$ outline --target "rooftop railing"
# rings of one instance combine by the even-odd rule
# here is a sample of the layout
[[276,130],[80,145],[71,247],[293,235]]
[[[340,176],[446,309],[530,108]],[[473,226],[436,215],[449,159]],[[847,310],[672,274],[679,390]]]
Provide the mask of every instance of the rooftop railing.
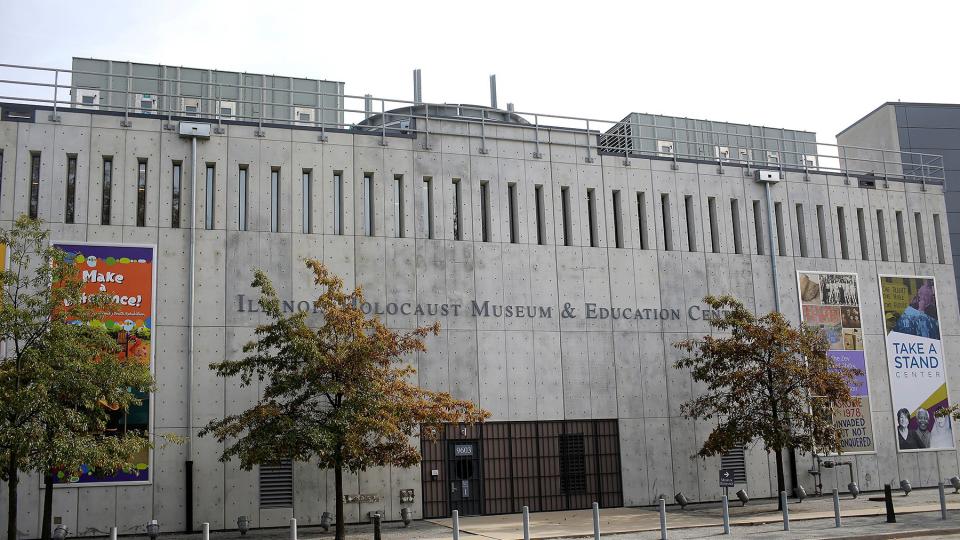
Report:
[[[190,95],[138,90],[148,83],[162,89],[179,86],[180,80],[122,74],[113,74],[0,63],[0,101],[50,107],[49,120],[58,122],[60,109],[100,110],[123,114],[122,126],[132,126],[131,118],[149,114],[165,120],[164,129],[175,130],[174,119],[201,120],[217,124],[215,131],[222,132],[223,122],[256,124],[256,135],[263,136],[267,126],[290,126],[318,130],[318,142],[328,142],[327,132],[351,132],[375,135],[385,147],[393,136],[417,137],[423,149],[431,149],[431,137],[449,135],[479,138],[478,153],[488,153],[487,138],[532,144],[532,159],[542,159],[544,145],[560,142],[582,146],[584,162],[592,163],[601,155],[621,156],[624,165],[630,165],[631,158],[649,157],[672,160],[716,163],[721,173],[725,166],[803,171],[807,178],[813,173],[830,173],[870,185],[878,180],[888,187],[890,180],[943,186],[945,179],[943,157],[939,155],[895,150],[841,145],[753,135],[742,135],[672,126],[673,138],[643,135],[665,127],[639,122],[632,113],[622,121],[498,109],[483,106],[418,103],[410,100],[298,90],[277,90],[263,86],[207,82],[201,84],[209,95]],[[72,76],[81,74],[107,77],[109,87],[118,82],[126,88],[78,88],[71,85]],[[244,98],[223,99],[222,89],[231,89]],[[503,126],[522,128],[515,130],[493,129]],[[303,95],[315,97],[304,103]],[[187,111],[186,99],[194,106]],[[340,104],[329,108],[329,102]]]

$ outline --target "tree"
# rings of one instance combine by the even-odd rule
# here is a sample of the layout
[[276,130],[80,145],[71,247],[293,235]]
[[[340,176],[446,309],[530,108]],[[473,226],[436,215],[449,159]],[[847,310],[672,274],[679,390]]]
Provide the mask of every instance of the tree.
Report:
[[468,401],[456,400],[447,393],[428,391],[410,382],[416,370],[402,360],[408,354],[425,350],[424,337],[439,333],[439,324],[402,333],[387,328],[377,317],[369,318],[359,309],[365,299],[360,288],[345,293],[342,280],[315,259],[305,261],[321,293],[313,305],[324,321],[317,328],[308,327],[306,311],[285,316],[274,287],[265,273],[256,270],[253,285],[261,290],[259,304],[270,322],[256,328],[257,340],[244,345],[245,358],[210,364],[220,377],[240,376],[240,385],[247,386],[257,380],[266,382],[261,399],[247,411],[209,423],[199,434],[215,436],[220,442],[230,442],[220,457],[224,462],[236,457],[247,471],[257,464],[275,463],[285,458],[300,461],[315,460],[320,468],[333,469],[335,476],[336,510],[336,538],[345,538],[343,487],[343,470],[355,473],[376,466],[412,467],[420,462],[420,453],[410,440],[413,436],[432,437],[435,430],[420,430],[421,426],[458,422],[471,423],[484,421],[490,414]]
[[705,391],[680,407],[685,418],[714,421],[716,425],[697,453],[702,458],[724,454],[736,447],[760,440],[766,451],[776,454],[778,491],[785,491],[782,451],[791,447],[810,452],[840,452],[841,432],[834,426],[831,413],[834,407],[851,403],[850,385],[860,371],[836,365],[827,354],[828,342],[820,329],[803,324],[795,328],[777,311],[758,318],[739,301],[731,296],[707,296],[704,300],[718,315],[708,321],[717,334],[679,341],[673,344],[687,355],[674,363],[676,369],[691,369],[693,380],[705,386]]
[[103,329],[87,324],[109,300],[101,295],[84,296],[81,278],[75,266],[64,260],[65,253],[49,246],[48,234],[37,221],[21,216],[9,230],[0,230],[0,243],[6,246],[9,267],[0,271],[0,340],[7,347],[0,359],[0,460],[4,466],[0,476],[9,485],[8,540],[15,540],[18,509],[17,489],[20,472],[34,471],[43,474],[45,486],[42,538],[50,538],[54,473],[55,468],[70,474],[82,465],[108,471],[129,467],[129,457],[150,443],[145,434],[130,432],[116,437],[104,432],[110,413],[121,413],[137,402],[136,393],[149,391],[153,383],[149,367],[135,362],[125,362],[117,354],[117,343]]

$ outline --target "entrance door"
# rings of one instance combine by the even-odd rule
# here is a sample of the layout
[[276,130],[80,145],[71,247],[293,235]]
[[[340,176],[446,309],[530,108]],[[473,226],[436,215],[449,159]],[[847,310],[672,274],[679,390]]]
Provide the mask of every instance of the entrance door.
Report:
[[460,515],[480,515],[482,511],[482,500],[480,492],[481,466],[480,456],[478,454],[478,445],[476,441],[460,441],[449,441],[447,459],[451,516],[453,510],[458,510]]

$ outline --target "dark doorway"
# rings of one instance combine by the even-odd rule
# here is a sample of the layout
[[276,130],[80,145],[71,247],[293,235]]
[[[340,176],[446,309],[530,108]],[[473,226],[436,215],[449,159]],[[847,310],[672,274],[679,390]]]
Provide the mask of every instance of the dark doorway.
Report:
[[447,463],[450,488],[450,512],[457,509],[460,515],[478,515],[482,513],[481,480],[481,462],[476,441],[461,441],[448,441]]

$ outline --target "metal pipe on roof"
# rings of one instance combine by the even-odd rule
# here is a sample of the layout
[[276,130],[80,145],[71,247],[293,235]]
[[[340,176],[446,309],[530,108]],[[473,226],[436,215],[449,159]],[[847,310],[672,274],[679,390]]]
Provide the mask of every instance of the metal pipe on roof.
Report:
[[414,104],[422,104],[422,87],[421,70],[418,68],[413,70]]
[[490,93],[491,107],[495,109],[497,106],[497,97],[496,78],[496,74],[492,74],[490,77]]

